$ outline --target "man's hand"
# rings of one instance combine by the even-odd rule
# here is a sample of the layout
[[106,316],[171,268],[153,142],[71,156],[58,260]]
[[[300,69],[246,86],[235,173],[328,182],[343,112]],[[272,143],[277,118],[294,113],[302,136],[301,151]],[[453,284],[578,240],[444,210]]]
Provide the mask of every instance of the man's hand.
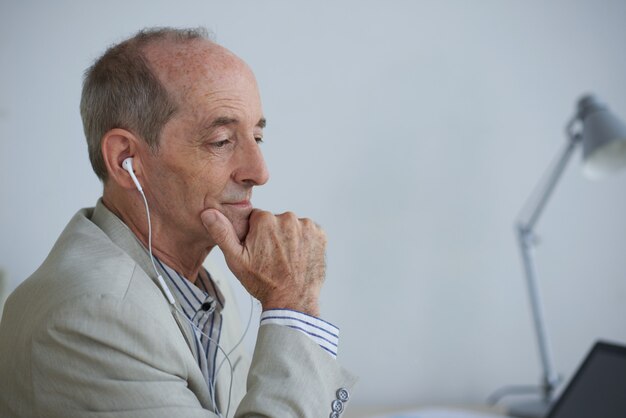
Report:
[[281,308],[296,310],[314,316],[319,316],[319,295],[325,275],[325,255],[326,239],[325,234],[311,219],[299,219],[291,212],[278,215],[256,209],[252,211],[249,220],[249,231],[244,241],[240,242],[230,221],[221,213],[214,209],[208,209],[201,214],[201,218],[210,235],[223,252],[228,266],[249,293],[260,301],[264,310]]

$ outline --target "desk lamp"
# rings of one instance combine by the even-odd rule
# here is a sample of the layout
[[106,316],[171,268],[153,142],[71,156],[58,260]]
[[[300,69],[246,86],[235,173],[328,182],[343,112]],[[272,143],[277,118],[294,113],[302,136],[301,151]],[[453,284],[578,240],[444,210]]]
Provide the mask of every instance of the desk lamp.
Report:
[[520,217],[516,225],[517,236],[523,262],[526,281],[539,351],[543,375],[542,384],[542,400],[510,407],[509,413],[515,417],[532,418],[544,417],[553,399],[555,390],[560,382],[560,378],[555,370],[552,360],[550,346],[548,341],[533,258],[533,248],[537,242],[534,232],[534,228],[545,206],[575,149],[580,144],[582,145],[583,171],[588,177],[599,178],[626,166],[626,125],[610,112],[607,107],[590,94],[579,99],[576,114],[566,126],[567,143],[554,165],[547,173],[544,181],[523,207],[528,209],[529,216]]

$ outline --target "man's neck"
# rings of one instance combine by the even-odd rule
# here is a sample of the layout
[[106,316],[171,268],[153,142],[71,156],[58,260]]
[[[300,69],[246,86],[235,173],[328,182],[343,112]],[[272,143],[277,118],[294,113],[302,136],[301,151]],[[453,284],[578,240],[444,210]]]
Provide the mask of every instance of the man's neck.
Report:
[[[152,252],[154,256],[187,279],[194,283],[198,277],[199,272],[205,259],[212,248],[200,243],[191,241],[173,228],[168,228],[157,216],[151,215],[152,229]],[[137,207],[133,207],[132,210],[124,209],[122,205],[117,205],[104,193],[102,200],[104,205],[123,222],[148,250],[148,223],[145,210],[139,211]]]

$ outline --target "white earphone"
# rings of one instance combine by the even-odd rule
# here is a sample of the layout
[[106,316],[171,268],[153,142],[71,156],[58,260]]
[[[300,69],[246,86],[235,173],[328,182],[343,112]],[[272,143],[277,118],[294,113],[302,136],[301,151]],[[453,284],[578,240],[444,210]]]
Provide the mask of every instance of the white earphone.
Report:
[[122,168],[128,172],[137,188],[140,192],[144,192],[134,172],[132,165],[133,159],[132,157],[129,157],[124,160],[122,164]]
[[176,307],[175,300],[172,294],[164,281],[164,280],[157,270],[152,252],[152,234],[150,214],[146,197],[140,184],[134,172],[132,164],[133,160],[133,157],[127,157],[122,164],[122,168],[128,172],[137,188],[143,198],[146,210],[148,223],[148,248],[151,261],[155,272],[157,276],[157,280],[168,301],[172,306]]

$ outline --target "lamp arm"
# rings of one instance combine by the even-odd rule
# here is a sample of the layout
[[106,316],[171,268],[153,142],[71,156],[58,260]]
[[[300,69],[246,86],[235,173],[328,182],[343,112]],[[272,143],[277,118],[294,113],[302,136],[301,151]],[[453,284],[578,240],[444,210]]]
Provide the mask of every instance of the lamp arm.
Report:
[[547,334],[544,316],[537,280],[536,271],[532,255],[532,239],[531,235],[524,233],[523,229],[518,229],[518,241],[523,260],[526,282],[537,341],[542,367],[542,374],[543,394],[546,402],[550,402],[554,391],[560,380],[560,378],[554,367],[552,357],[552,353]]
[[551,196],[556,185],[560,179],[568,163],[575,148],[581,140],[581,134],[573,132],[573,125],[578,119],[574,118],[567,125],[566,130],[568,141],[560,155],[557,162],[552,169],[547,174],[545,184],[539,193],[539,188],[533,193],[524,206],[526,209],[532,202],[532,198],[539,194],[539,198],[533,208],[530,215],[526,221],[520,219],[517,224],[518,228],[523,227],[525,230],[532,231],[534,227],[546,206],[548,200]]
[[[520,220],[517,224],[517,236],[524,267],[526,281],[542,367],[543,377],[544,401],[550,402],[556,387],[561,380],[554,367],[550,346],[547,334],[543,310],[537,280],[537,276],[533,256],[533,248],[535,243],[534,228],[565,169],[576,146],[580,141],[580,135],[572,132],[572,127],[576,120],[575,117],[567,126],[567,132],[569,140],[559,157],[557,162],[547,175],[545,183],[541,189],[539,196],[526,221]],[[533,193],[525,208],[532,202],[537,193]]]

